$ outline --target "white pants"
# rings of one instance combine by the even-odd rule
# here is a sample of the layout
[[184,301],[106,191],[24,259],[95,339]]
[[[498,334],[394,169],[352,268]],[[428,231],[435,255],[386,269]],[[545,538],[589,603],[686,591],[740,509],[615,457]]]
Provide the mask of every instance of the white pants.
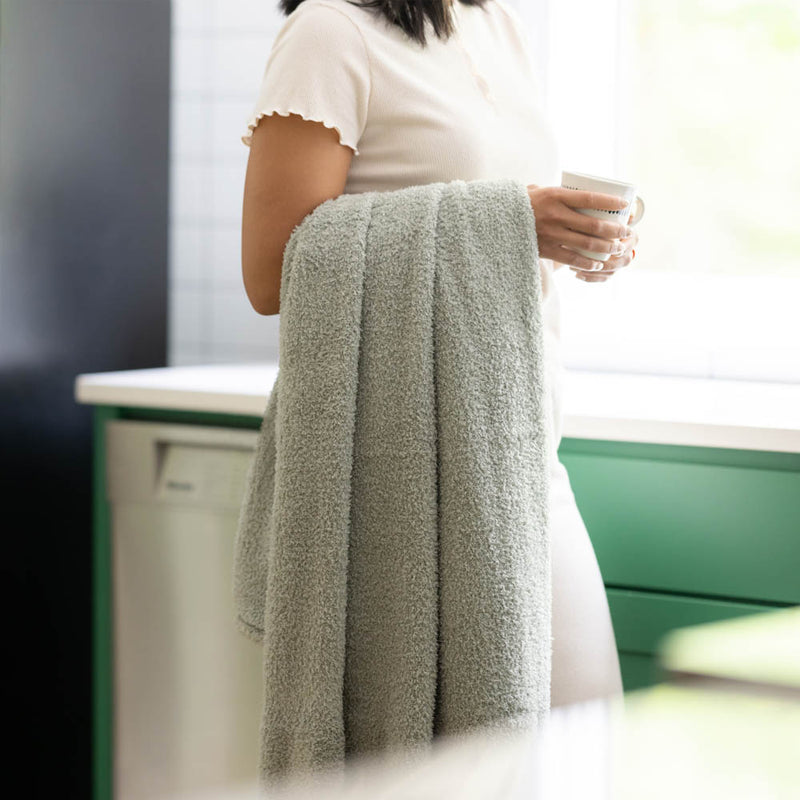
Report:
[[553,646],[551,682],[551,707],[622,694],[623,690],[615,637],[603,581],[594,550],[571,487],[567,470],[558,460],[553,469],[551,483],[550,517],[552,569],[552,612]]

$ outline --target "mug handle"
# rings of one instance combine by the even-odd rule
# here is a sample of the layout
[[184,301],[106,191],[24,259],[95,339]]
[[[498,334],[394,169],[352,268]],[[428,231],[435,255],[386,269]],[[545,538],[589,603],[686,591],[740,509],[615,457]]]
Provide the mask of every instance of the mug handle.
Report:
[[645,206],[643,199],[638,195],[636,195],[634,202],[636,206],[635,212],[632,213],[628,221],[628,225],[631,226],[636,225],[643,217]]

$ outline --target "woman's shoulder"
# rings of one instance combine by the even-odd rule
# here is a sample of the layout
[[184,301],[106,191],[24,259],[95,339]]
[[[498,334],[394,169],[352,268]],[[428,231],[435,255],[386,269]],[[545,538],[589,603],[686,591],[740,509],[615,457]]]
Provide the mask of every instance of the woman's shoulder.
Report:
[[487,7],[499,23],[504,26],[506,32],[522,46],[527,46],[528,38],[526,28],[518,10],[505,0],[488,0]]
[[521,25],[521,19],[517,10],[517,9],[505,0],[488,0],[487,6],[498,11],[500,15],[514,25]]
[[276,53],[281,51],[287,59],[290,52],[295,60],[307,60],[311,55],[317,64],[337,58],[338,54],[347,53],[345,60],[354,58],[354,54],[363,55],[365,60],[368,49],[367,42],[369,38],[368,21],[371,17],[367,10],[353,5],[345,0],[304,0],[285,18],[273,41],[271,58],[276,58]]
[[527,58],[530,48],[530,39],[527,28],[518,9],[505,0],[488,0],[486,7],[502,30],[506,42],[511,44],[518,53],[523,53]]
[[374,25],[379,18],[380,13],[377,9],[365,7],[347,0],[303,0],[289,16],[287,20],[296,15],[326,17],[336,13],[347,17],[360,28],[366,25]]
[[[386,18],[379,8],[363,6],[359,3],[348,0],[303,0],[289,16],[325,13],[317,9],[333,9],[347,16],[355,22],[365,24],[377,24]],[[485,7],[486,11],[516,27],[521,26],[521,20],[518,11],[505,0],[487,0]],[[462,4],[462,9],[471,7]],[[459,0],[455,0],[458,4]]]
[[[390,23],[383,11],[378,8],[365,6],[350,0],[304,0],[287,16],[283,27],[284,31],[292,28],[313,31],[317,39],[324,37],[332,44],[341,42],[345,34],[359,37],[371,52],[379,52],[388,39],[405,39],[397,27]],[[526,33],[519,12],[505,0],[487,0],[483,7],[460,4],[458,10],[460,14],[471,14],[486,13],[492,18],[493,26],[507,42],[511,42],[518,47],[525,47],[527,43]]]

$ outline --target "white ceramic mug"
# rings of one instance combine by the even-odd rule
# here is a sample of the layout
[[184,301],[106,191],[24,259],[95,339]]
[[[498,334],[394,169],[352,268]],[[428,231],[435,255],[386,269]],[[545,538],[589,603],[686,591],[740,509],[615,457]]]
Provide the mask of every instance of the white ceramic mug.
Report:
[[[641,197],[636,194],[636,185],[628,183],[575,172],[562,171],[562,187],[572,189],[591,191],[623,197],[629,205],[620,210],[574,209],[579,212],[596,218],[613,220],[629,225],[635,225],[640,221],[644,213],[644,202]],[[596,261],[607,261],[611,254],[594,252],[571,246],[570,249]]]

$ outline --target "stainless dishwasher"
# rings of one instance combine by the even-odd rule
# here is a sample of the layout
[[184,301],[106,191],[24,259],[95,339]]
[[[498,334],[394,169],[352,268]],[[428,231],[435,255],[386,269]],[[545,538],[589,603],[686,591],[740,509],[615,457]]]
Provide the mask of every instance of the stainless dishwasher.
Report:
[[113,419],[106,424],[106,476],[111,513],[113,625],[113,708],[114,800],[153,800],[199,790],[220,789],[256,782],[260,719],[262,707],[261,648],[235,629],[232,590],[233,543],[240,504],[258,433],[254,430]]

